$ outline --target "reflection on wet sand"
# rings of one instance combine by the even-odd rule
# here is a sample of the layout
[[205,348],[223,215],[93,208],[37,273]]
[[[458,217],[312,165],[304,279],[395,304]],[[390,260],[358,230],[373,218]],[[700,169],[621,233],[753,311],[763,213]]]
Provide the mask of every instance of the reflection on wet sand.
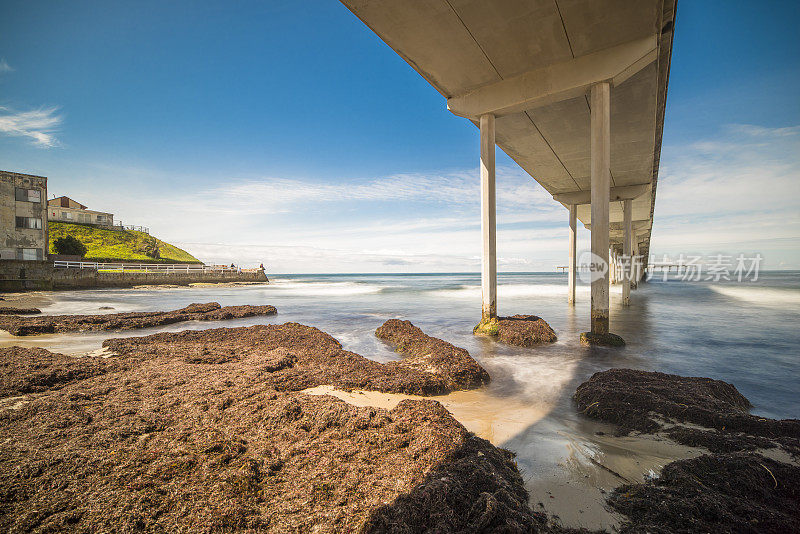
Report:
[[429,397],[356,390],[348,392],[336,389],[330,386],[319,386],[303,390],[302,393],[317,395],[331,395],[356,406],[368,406],[382,408],[389,410],[405,399],[421,400],[430,399],[438,401],[460,422],[470,431],[496,445],[501,444],[547,415],[549,407],[542,405],[535,405],[512,398],[500,398],[490,395],[484,390],[457,391],[446,395]]

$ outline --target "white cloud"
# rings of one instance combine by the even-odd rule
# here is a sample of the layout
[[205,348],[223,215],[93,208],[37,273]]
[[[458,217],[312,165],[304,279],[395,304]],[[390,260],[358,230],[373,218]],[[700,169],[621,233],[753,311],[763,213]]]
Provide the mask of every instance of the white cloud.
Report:
[[0,133],[8,136],[27,137],[31,139],[35,145],[46,148],[57,146],[58,142],[54,134],[63,121],[63,117],[57,114],[58,108],[54,107],[42,107],[38,109],[27,111],[14,111],[9,108],[0,106]]
[[9,72],[15,71],[14,70],[7,62],[4,58],[0,58],[0,73]]
[[800,207],[800,126],[773,128],[750,125],[730,125],[715,139],[687,145],[665,147],[657,195],[653,241],[653,252],[674,254],[694,252],[704,253],[727,252],[733,253],[762,252],[771,267],[800,266]]
[[[112,211],[128,224],[148,225],[155,235],[182,246],[205,261],[248,265],[264,262],[272,272],[312,272],[475,271],[479,268],[480,248],[479,178],[477,169],[426,174],[399,174],[358,181],[344,179],[324,181],[280,178],[193,177],[152,170],[101,168],[81,187],[71,182],[68,193],[94,208]],[[738,124],[703,142],[664,148],[656,206],[652,253],[763,253],[767,268],[800,268],[800,219],[797,200],[800,196],[800,127],[774,129]],[[548,271],[567,262],[567,211],[518,167],[498,168],[498,254],[502,270]],[[589,232],[579,226],[579,251],[588,248]],[[111,191],[97,187],[111,178],[117,180]],[[142,183],[152,184],[152,190],[142,190]],[[174,184],[171,192],[162,184]]]

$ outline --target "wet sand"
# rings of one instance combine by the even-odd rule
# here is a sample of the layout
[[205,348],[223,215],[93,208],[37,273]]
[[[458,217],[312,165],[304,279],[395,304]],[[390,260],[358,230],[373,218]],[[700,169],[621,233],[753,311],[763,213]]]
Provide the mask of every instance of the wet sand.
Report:
[[52,296],[52,292],[32,291],[34,292],[4,293],[0,294],[4,300],[0,301],[0,306],[5,306],[23,308],[37,308],[41,309],[51,305],[54,301]]

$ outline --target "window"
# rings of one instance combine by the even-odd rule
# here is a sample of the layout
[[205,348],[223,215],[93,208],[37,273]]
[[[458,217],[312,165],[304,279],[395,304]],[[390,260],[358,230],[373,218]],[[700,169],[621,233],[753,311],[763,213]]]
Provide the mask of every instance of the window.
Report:
[[22,248],[18,248],[16,251],[16,260],[33,261],[41,261],[43,258],[43,249]]
[[28,217],[16,217],[16,228],[37,229],[42,229],[42,220],[38,218]]
[[62,212],[62,217],[63,219],[72,220],[73,218],[73,214],[70,212]]
[[96,222],[99,224],[103,224],[107,222],[106,219],[106,217],[102,215],[97,215]]
[[16,187],[15,197],[17,201],[34,202],[41,202],[41,191],[37,189],[28,189]]

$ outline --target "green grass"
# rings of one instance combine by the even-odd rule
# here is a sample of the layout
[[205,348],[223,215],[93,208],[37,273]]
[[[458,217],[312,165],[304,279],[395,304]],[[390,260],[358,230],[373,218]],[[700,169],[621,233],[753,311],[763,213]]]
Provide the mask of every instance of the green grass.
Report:
[[[81,224],[54,222],[48,222],[50,253],[54,253],[53,244],[56,239],[70,235],[81,241],[87,248],[87,253],[85,257],[86,261],[117,261],[155,263],[202,263],[187,252],[159,239],[142,232],[109,230]],[[147,246],[154,244],[158,247],[160,259],[154,259],[143,253]]]

